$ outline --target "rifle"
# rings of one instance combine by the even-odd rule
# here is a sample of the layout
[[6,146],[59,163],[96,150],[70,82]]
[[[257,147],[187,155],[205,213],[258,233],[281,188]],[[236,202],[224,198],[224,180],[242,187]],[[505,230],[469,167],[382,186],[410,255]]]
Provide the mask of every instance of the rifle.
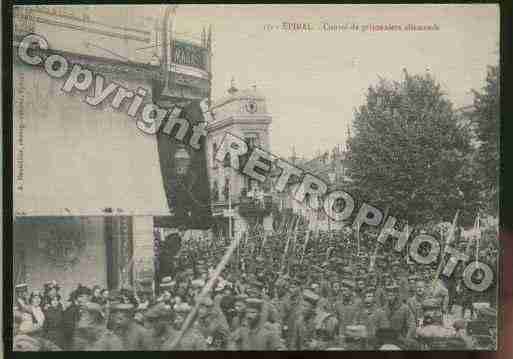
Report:
[[[287,241],[284,250],[280,267],[280,273],[283,273],[284,271],[286,256],[288,253],[290,242],[291,236],[289,235],[287,235]],[[296,217],[295,220],[293,228],[293,230],[296,225],[297,227],[298,218],[300,217]]]

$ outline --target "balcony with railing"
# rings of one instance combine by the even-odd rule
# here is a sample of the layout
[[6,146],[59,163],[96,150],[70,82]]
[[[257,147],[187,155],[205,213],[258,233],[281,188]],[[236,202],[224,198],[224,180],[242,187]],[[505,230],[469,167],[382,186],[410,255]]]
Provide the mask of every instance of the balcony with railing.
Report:
[[239,198],[239,212],[241,216],[246,217],[252,217],[259,216],[263,217],[267,216],[273,212],[278,210],[279,203],[277,198],[268,192],[259,192],[255,193],[251,192],[248,193],[245,189],[243,189]]

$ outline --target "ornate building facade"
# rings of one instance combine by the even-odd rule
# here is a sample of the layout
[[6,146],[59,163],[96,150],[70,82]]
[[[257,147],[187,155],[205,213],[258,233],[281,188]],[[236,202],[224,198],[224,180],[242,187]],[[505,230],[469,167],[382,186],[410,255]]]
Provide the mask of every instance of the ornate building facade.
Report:
[[[168,179],[163,177],[157,137],[140,132],[127,114],[125,102],[118,110],[108,105],[89,106],[82,98],[89,94],[76,91],[67,94],[62,90],[64,79],[53,78],[44,72],[44,67],[27,65],[17,57],[19,43],[29,32],[44,37],[52,54],[57,54],[102,76],[106,83],[113,82],[130,90],[143,89],[147,92],[144,100],[165,107],[210,97],[210,52],[211,33],[203,29],[200,43],[176,39],[172,29],[173,11],[166,7],[158,19],[146,21],[144,26],[126,27],[99,20],[96,7],[85,6],[17,6],[14,13],[13,73],[14,95],[13,103],[15,144],[14,149],[14,285],[24,282],[34,289],[40,289],[46,281],[58,280],[65,296],[79,283],[86,285],[96,284],[112,289],[127,285],[152,287],[154,276],[154,251],[153,230],[155,217],[169,216],[173,211],[166,199],[164,184]],[[129,18],[137,18],[137,7],[122,7]]]
[[208,123],[207,130],[208,162],[213,212],[214,216],[218,218],[219,227],[226,236],[228,227],[227,223],[231,214],[227,212],[230,205],[233,210],[232,225],[232,235],[238,236],[256,227],[268,231],[272,230],[272,211],[274,203],[270,185],[259,183],[225,165],[216,161],[214,157],[226,133],[229,133],[244,139],[249,147],[257,146],[270,152],[270,126],[272,122],[272,117],[267,108],[265,96],[259,92],[256,88],[240,90],[236,88],[233,81],[226,96],[212,103],[211,110],[213,119]]

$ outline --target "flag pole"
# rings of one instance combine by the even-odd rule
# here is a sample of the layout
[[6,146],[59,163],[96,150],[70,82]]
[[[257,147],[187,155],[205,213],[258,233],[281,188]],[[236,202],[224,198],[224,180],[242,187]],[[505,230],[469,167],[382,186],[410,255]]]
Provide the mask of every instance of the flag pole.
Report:
[[174,340],[171,344],[171,350],[174,349],[192,323],[196,315],[200,303],[202,298],[206,296],[212,289],[215,282],[220,275],[223,270],[228,262],[231,258],[235,250],[239,244],[239,239],[240,238],[236,237],[231,243],[220,262],[218,264],[208,281],[202,289],[195,301],[196,304],[187,317],[182,326],[180,331]]

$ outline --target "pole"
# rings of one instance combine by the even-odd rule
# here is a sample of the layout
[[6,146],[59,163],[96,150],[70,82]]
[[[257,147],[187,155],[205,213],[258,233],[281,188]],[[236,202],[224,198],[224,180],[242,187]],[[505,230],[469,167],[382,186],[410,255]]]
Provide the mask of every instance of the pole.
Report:
[[[433,279],[433,284],[435,283],[439,276],[443,267],[446,249],[447,245],[453,241],[454,237],[454,233],[456,228],[456,224],[459,213],[459,210],[457,210],[447,237],[446,236],[445,244],[442,240],[442,245],[443,247],[439,265],[436,272],[435,271],[435,276]],[[442,228],[441,231],[442,233]]]
[[239,239],[236,237],[231,243],[220,262],[219,262],[212,275],[197,297],[195,306],[191,311],[184,322],[180,331],[175,339],[171,344],[171,349],[174,349],[192,323],[198,309],[200,300],[212,290],[214,283],[221,273],[230,259],[233,253],[239,244]]
[[476,218],[475,229],[476,233],[477,231],[476,240],[476,255],[475,259],[476,263],[478,262],[479,258],[480,240],[481,235],[480,226],[480,221],[479,212]]
[[[285,265],[285,263],[286,255],[287,255],[290,243],[291,237],[290,235],[287,235],[287,240],[286,244],[282,258],[280,269],[280,273],[283,273]],[[299,217],[296,217],[295,222],[292,223],[294,223],[292,229],[297,225],[297,222]]]
[[306,253],[307,247],[309,241],[310,235],[310,228],[311,218],[312,216],[310,211],[310,217],[308,221],[306,237],[305,242],[303,248],[303,250],[300,261],[300,264],[302,264],[304,257]]

